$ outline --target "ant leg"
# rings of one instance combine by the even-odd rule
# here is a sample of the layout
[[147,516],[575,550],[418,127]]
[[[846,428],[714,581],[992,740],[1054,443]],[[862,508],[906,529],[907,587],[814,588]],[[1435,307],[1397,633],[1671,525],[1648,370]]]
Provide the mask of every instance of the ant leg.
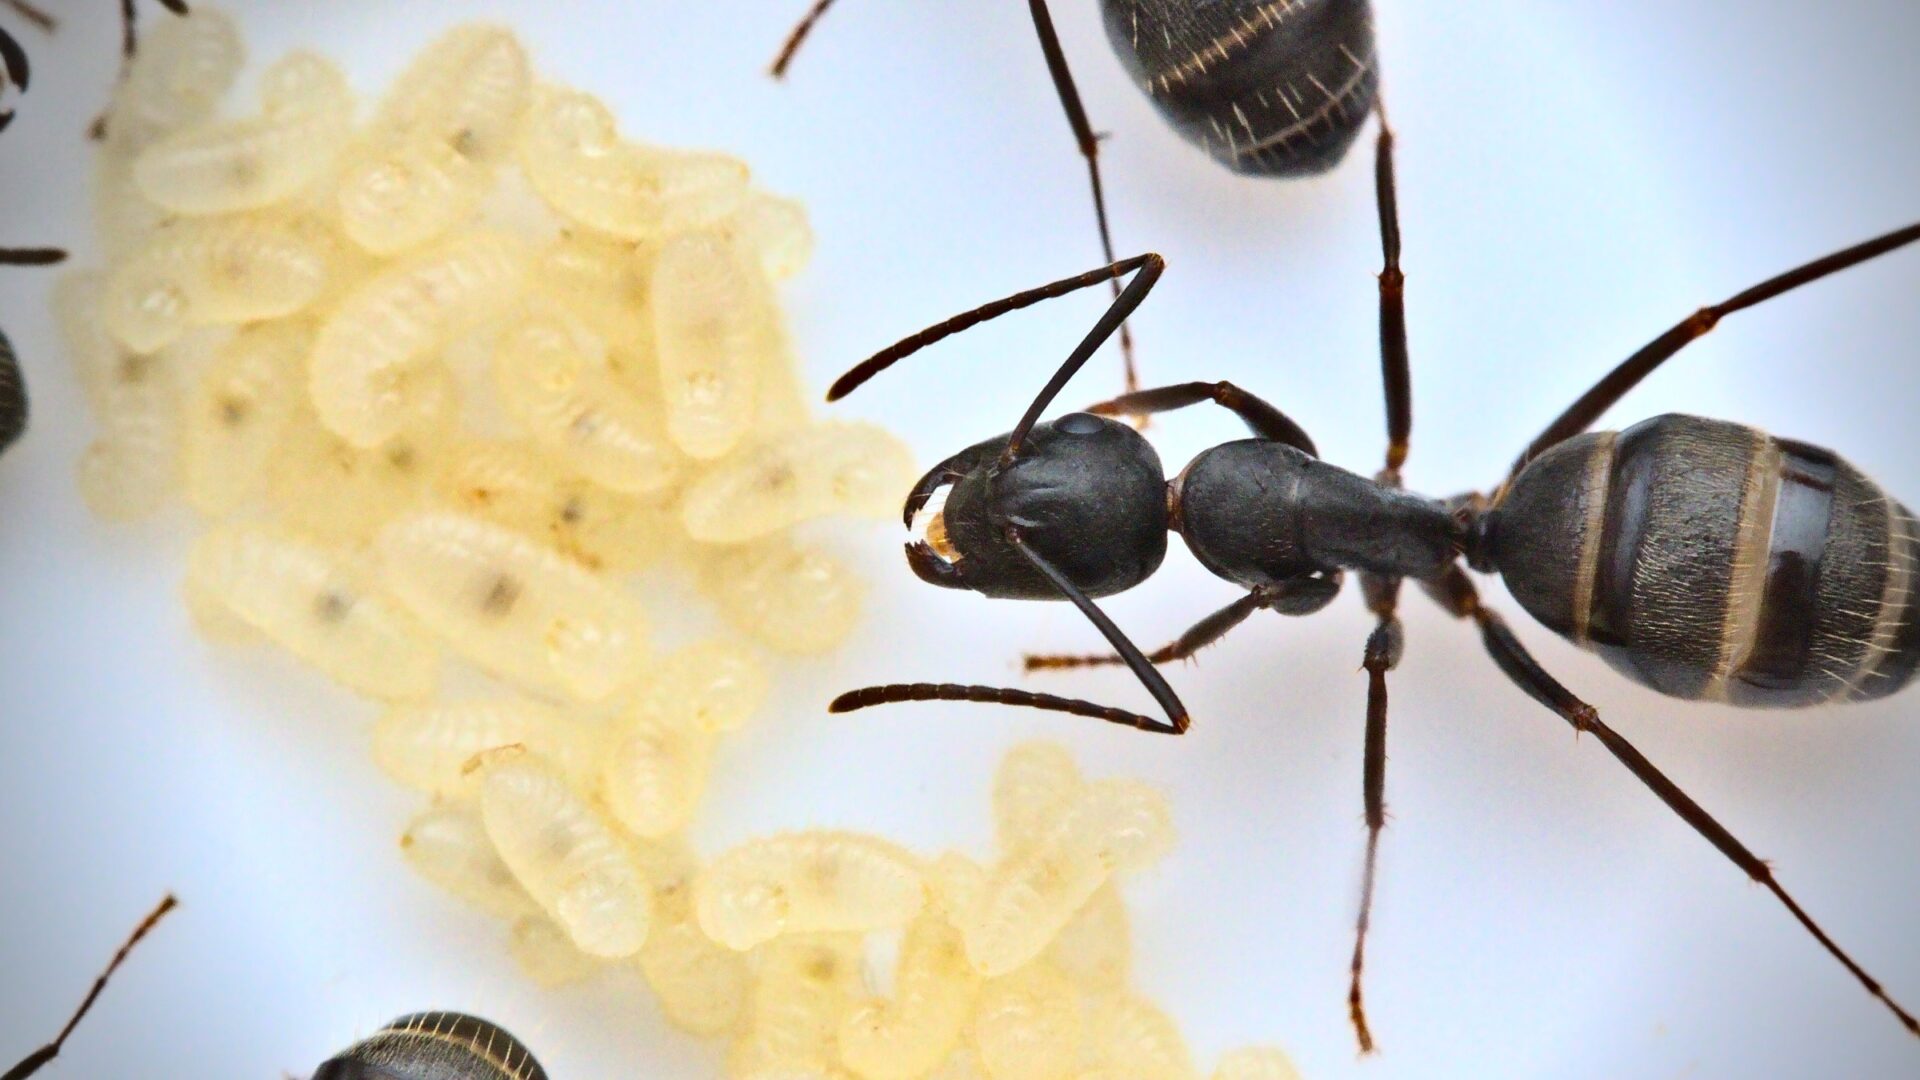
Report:
[[1350,963],[1349,1012],[1361,1054],[1373,1053],[1375,1046],[1365,1013],[1362,990],[1366,938],[1370,925],[1380,837],[1386,821],[1384,795],[1385,746],[1388,702],[1386,674],[1397,666],[1403,649],[1403,632],[1396,613],[1401,579],[1366,576],[1361,579],[1369,607],[1378,621],[1365,646],[1363,666],[1369,677],[1363,761],[1363,795],[1367,836],[1360,908],[1356,922],[1355,943]]
[[16,249],[0,248],[0,265],[36,266],[51,265],[62,261],[68,256],[64,250],[56,248],[30,248]]
[[[1304,615],[1320,610],[1337,594],[1342,579],[1336,574],[1316,575],[1302,577],[1259,588],[1201,620],[1174,641],[1146,655],[1149,662],[1158,665],[1190,659],[1200,651],[1216,642],[1258,610],[1275,610],[1284,615]],[[1126,661],[1118,653],[1083,655],[1026,655],[1023,664],[1027,671],[1078,667],[1119,665]]]
[[37,27],[43,32],[51,34],[57,29],[57,20],[51,15],[25,0],[5,0],[6,6]]
[[[1108,263],[1116,262],[1098,161],[1099,136],[1092,130],[1060,44],[1045,0],[1029,0],[1030,11],[1052,80],[1080,152],[1087,164],[1098,230],[1104,256]],[[1118,330],[1124,368],[1124,389],[1129,393],[1137,389],[1139,384],[1130,329],[1124,322]],[[1113,283],[1114,297],[1120,296],[1117,278]]]
[[1720,303],[1702,307],[1624,360],[1571,405],[1528,445],[1509,471],[1510,480],[1531,460],[1558,443],[1588,429],[1611,406],[1686,345],[1710,332],[1724,317],[1906,245],[1920,239],[1920,222],[1891,232],[1805,264],[1760,283]]
[[1088,407],[1087,412],[1105,416],[1140,415],[1171,411],[1206,401],[1210,401],[1236,413],[1256,436],[1291,445],[1312,456],[1318,456],[1314,443],[1302,428],[1271,404],[1229,382],[1191,382],[1132,392]]
[[1378,276],[1379,302],[1379,334],[1389,442],[1383,476],[1394,486],[1399,487],[1399,471],[1408,454],[1412,414],[1409,355],[1404,304],[1404,275],[1399,265],[1401,245],[1393,155],[1394,137],[1383,102],[1375,101],[1380,126],[1376,142],[1375,184],[1384,268]]
[[789,65],[816,24],[832,4],[834,0],[817,0],[792,31],[770,68],[770,75],[776,79],[784,78]]
[[1882,986],[1832,940],[1778,883],[1769,865],[1747,848],[1633,746],[1603,722],[1596,710],[1566,689],[1539,665],[1498,615],[1480,605],[1475,588],[1456,564],[1427,588],[1435,599],[1458,616],[1472,619],[1478,624],[1486,648],[1502,671],[1527,694],[1559,715],[1579,733],[1593,734],[1616,759],[1727,858],[1776,897],[1794,917],[1871,995],[1887,1007],[1909,1032],[1920,1036],[1920,1021],[1894,1001]]
[[177,899],[169,893],[137,927],[116,953],[107,967],[97,979],[79,1007],[53,1041],[31,1054],[0,1076],[0,1080],[25,1080],[58,1056],[65,1042],[102,993],[109,979],[121,965],[130,953],[164,916],[177,906]]

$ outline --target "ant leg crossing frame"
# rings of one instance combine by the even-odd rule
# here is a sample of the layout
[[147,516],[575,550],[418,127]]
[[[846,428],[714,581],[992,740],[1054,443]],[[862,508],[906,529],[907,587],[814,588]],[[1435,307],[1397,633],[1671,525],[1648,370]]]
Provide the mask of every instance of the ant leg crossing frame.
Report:
[[60,263],[68,256],[62,248],[22,248],[18,249],[0,248],[0,265],[41,266]]
[[43,32],[52,34],[57,28],[57,20],[50,14],[25,0],[5,0],[5,6],[33,24]]
[[1444,608],[1459,617],[1472,619],[1478,624],[1485,647],[1503,673],[1531,697],[1566,720],[1577,733],[1592,734],[1626,768],[1690,826],[1757,883],[1769,890],[1795,918],[1869,993],[1889,1009],[1909,1032],[1920,1036],[1920,1021],[1894,1001],[1881,985],[1821,929],[1776,880],[1768,863],[1755,855],[1623,737],[1603,722],[1595,709],[1569,691],[1539,665],[1499,615],[1482,606],[1472,583],[1456,563],[1440,578],[1426,586],[1430,595]]
[[1518,475],[1527,463],[1556,444],[1588,429],[1604,412],[1682,348],[1713,330],[1722,318],[1832,274],[1920,240],[1920,222],[1825,256],[1780,274],[1718,303],[1701,308],[1628,357],[1572,404],[1533,441],[1511,467],[1508,479]]
[[1290,445],[1314,457],[1320,456],[1311,438],[1300,426],[1271,404],[1227,381],[1215,382],[1191,382],[1132,392],[1089,406],[1086,412],[1106,416],[1143,415],[1175,410],[1209,400],[1235,413],[1256,436]]
[[817,0],[792,31],[769,70],[770,75],[776,79],[783,79],[791,62],[815,26],[831,6],[834,0]]
[[[1330,599],[1338,587],[1338,579],[1315,576],[1286,581],[1274,586],[1254,589],[1239,599],[1202,619],[1172,642],[1146,655],[1146,659],[1155,666],[1190,659],[1201,650],[1215,643],[1259,610],[1285,607],[1287,601],[1300,598],[1316,605]],[[1095,666],[1116,666],[1126,662],[1118,653],[1080,655],[1030,654],[1023,658],[1024,669],[1028,671]]]
[[34,1052],[0,1076],[0,1080],[26,1080],[58,1056],[67,1040],[104,990],[108,981],[140,942],[179,902],[170,893],[137,927],[116,953],[107,967],[98,977],[78,1008],[53,1041]]

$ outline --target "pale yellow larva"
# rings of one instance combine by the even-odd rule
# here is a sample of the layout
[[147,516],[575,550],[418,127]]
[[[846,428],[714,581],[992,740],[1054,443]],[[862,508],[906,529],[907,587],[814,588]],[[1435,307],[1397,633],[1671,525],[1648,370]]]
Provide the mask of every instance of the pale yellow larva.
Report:
[[793,546],[782,538],[717,550],[705,558],[699,568],[702,589],[734,627],[773,650],[799,655],[818,655],[842,644],[858,621],[864,584],[846,565],[817,549]]
[[728,1055],[728,1075],[746,1075],[775,1066],[796,1066],[823,1069],[835,1064],[835,1042],[838,1030],[863,989],[861,974],[861,938],[852,934],[808,934],[778,938],[757,950],[758,978],[752,995],[750,1027]]
[[83,499],[95,515],[115,522],[134,519],[156,512],[178,483],[179,403],[175,357],[169,354],[141,355],[129,351],[106,333],[99,315],[105,287],[98,274],[74,274],[63,278],[56,288],[54,306],[71,361],[99,424],[99,435],[79,461],[76,474]]
[[652,321],[650,310],[651,253],[642,254],[633,243],[614,240],[575,230],[567,233],[542,255],[534,284],[549,301],[563,306],[610,346],[617,349],[651,349]]
[[413,817],[398,842],[407,861],[421,876],[454,896],[502,919],[515,919],[540,913],[540,908],[517,881],[487,835],[476,806],[465,803],[438,804]]
[[697,1035],[714,1036],[735,1032],[746,1018],[754,979],[746,955],[712,942],[689,916],[669,921],[657,919],[640,954],[639,965],[643,975],[660,1000],[661,1009],[671,1024]]
[[814,239],[804,208],[795,200],[756,191],[751,194],[725,223],[725,227],[759,256],[763,268],[770,279],[781,280],[795,276],[805,267],[813,255]]
[[509,932],[509,951],[522,972],[540,987],[551,989],[582,981],[604,970],[607,962],[584,952],[571,941],[563,929],[542,913],[517,918]]
[[169,133],[145,149],[133,163],[133,177],[141,193],[155,204],[175,213],[202,215],[254,210],[280,203],[308,189],[335,162],[351,119],[352,100],[344,77],[334,64],[311,53],[296,52],[275,63],[263,76],[263,115]]
[[784,343],[775,302],[763,272],[738,244],[721,232],[694,232],[669,238],[660,246],[653,277],[653,318],[660,393],[664,402],[669,436],[688,454],[703,459],[722,456],[742,443],[754,426],[760,384],[770,366],[783,358]]
[[625,841],[591,804],[575,792],[558,769],[522,747],[489,751],[477,760],[482,773],[478,805],[488,835],[519,882],[583,953],[610,959],[634,956],[643,946],[651,920],[652,897],[641,870]]
[[1111,993],[1127,985],[1131,963],[1131,930],[1127,908],[1116,884],[1109,880],[1065,925],[1043,953],[1044,959],[1086,994]]
[[299,406],[304,389],[305,362],[314,338],[311,327],[295,322],[272,322],[246,328],[218,351],[187,400],[182,451],[185,491],[188,502],[203,513],[217,517],[233,512],[262,489],[268,462]]
[[736,949],[745,949],[785,934],[871,930],[904,925],[926,905],[927,892],[918,861],[904,849],[877,837],[831,830],[810,830],[749,840],[721,855],[703,871],[695,887],[695,906],[702,929],[717,941]]
[[1288,1055],[1278,1048],[1264,1047],[1249,1047],[1232,1051],[1222,1057],[1212,1075],[1213,1080],[1301,1080],[1301,1075]]
[[963,852],[948,850],[927,864],[926,875],[932,900],[956,926],[970,918],[975,905],[984,894],[989,878],[989,870]]
[[494,361],[499,395],[524,431],[542,450],[571,470],[604,487],[631,495],[656,492],[674,483],[680,472],[679,454],[666,439],[654,404],[629,392],[610,373],[600,345],[579,326],[548,316],[534,316],[506,334]]
[[186,17],[159,20],[142,38],[124,79],[114,94],[106,129],[110,149],[126,152],[144,145],[155,136],[209,116],[237,78],[246,56],[236,23],[222,11],[202,7]]
[[358,446],[375,446],[391,438],[406,426],[418,389],[414,386],[417,369],[435,367],[431,354],[455,334],[502,315],[522,289],[526,254],[523,244],[507,236],[483,232],[451,241],[386,269],[351,293],[323,326],[311,360],[310,391],[320,417],[331,430]]
[[841,1026],[838,1042],[841,1058],[851,1071],[868,1080],[903,1080],[925,1074],[941,1063],[958,1043],[981,981],[968,962],[962,937],[940,912],[927,912],[910,924],[902,940],[891,1001],[872,1001],[856,1009]]
[[234,524],[200,536],[189,555],[186,588],[216,600],[275,642],[337,681],[361,693],[384,700],[417,700],[432,694],[438,683],[439,656],[420,628],[390,600],[368,589],[345,555],[270,526]]
[[397,141],[415,140],[441,143],[472,161],[485,164],[499,163],[509,157],[523,116],[531,99],[532,76],[526,51],[510,29],[489,23],[458,26],[428,45],[394,83],[378,109],[371,126],[378,136]]
[[598,725],[544,703],[521,698],[499,697],[402,705],[389,708],[373,726],[372,747],[374,761],[396,781],[437,796],[455,798],[470,795],[474,779],[466,767],[480,752],[518,744],[543,756],[574,783],[590,791],[602,742]]
[[1058,743],[1037,740],[1019,744],[1006,753],[994,776],[992,800],[996,837],[1001,853],[1011,855],[1032,846],[1085,785],[1069,751]]
[[483,668],[537,690],[559,690],[585,701],[601,700],[637,679],[647,658],[645,622],[636,603],[610,583],[524,536],[461,514],[431,513],[412,514],[385,527],[375,541],[386,587],[455,649]]
[[691,537],[707,543],[741,543],[832,513],[884,518],[898,514],[900,493],[910,487],[915,476],[909,451],[899,439],[876,425],[857,422],[829,422],[795,430],[720,461],[697,477],[688,487],[681,500],[681,521]]
[[688,824],[707,786],[715,735],[692,724],[652,710],[638,710],[614,723],[600,773],[600,793],[611,815],[630,831],[643,838],[659,838],[678,831]]
[[236,324],[278,318],[302,311],[320,295],[329,274],[329,247],[310,225],[296,220],[246,216],[174,220],[161,225],[109,276],[102,308],[107,328],[121,344],[137,352],[151,352],[171,344],[191,327]]
[[748,170],[744,164],[726,155],[654,149],[621,142],[614,120],[604,104],[589,95],[571,91],[549,91],[534,103],[522,135],[520,161],[533,187],[559,212],[583,225],[620,239],[639,240],[720,223],[741,206],[747,195]]
[[981,990],[970,1026],[970,1037],[984,1071],[995,1080],[1055,1080],[1072,1075],[1079,1058],[1082,1035],[1081,1010],[1074,988],[1064,977],[1044,965],[1033,965],[987,981]]
[[451,508],[536,537],[584,567],[598,571],[627,571],[642,568],[666,555],[682,543],[678,527],[666,510],[652,502],[609,491],[564,471],[524,443],[475,439],[448,449],[435,480],[435,494]]
[[926,1080],[987,1080],[987,1074],[979,1061],[977,1053],[970,1043],[962,1041],[936,1068],[926,1074]]
[[310,409],[302,406],[290,420],[268,463],[267,487],[270,503],[284,522],[318,537],[337,542],[362,542],[419,501],[440,456],[440,441],[435,432],[405,433],[374,449],[359,449],[324,428]]
[[763,706],[769,690],[768,674],[753,653],[736,641],[717,636],[685,646],[664,657],[651,672],[636,700],[636,709],[690,725],[702,731],[718,733],[737,729]]
[[1086,1013],[1086,1049],[1097,1064],[1097,1074],[1119,1080],[1198,1080],[1189,1050],[1176,1025],[1165,1013],[1132,991],[1123,990],[1093,999]]
[[368,143],[354,150],[334,192],[342,230],[353,243],[374,255],[393,256],[413,251],[444,235],[451,227],[471,220],[483,202],[493,179],[487,170],[440,141],[407,140]]

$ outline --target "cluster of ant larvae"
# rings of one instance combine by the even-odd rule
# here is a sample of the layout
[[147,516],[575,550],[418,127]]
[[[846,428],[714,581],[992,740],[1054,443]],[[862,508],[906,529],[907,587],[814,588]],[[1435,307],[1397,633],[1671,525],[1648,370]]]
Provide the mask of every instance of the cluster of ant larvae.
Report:
[[[927,860],[879,837],[816,829],[750,840],[703,864],[685,841],[724,738],[767,707],[772,656],[817,656],[843,643],[858,618],[862,586],[852,569],[793,531],[822,516],[886,516],[915,475],[904,446],[879,427],[810,418],[774,287],[804,267],[813,241],[799,205],[757,190],[739,160],[637,144],[593,96],[537,82],[518,38],[496,25],[461,26],[425,48],[363,121],[340,69],[303,51],[265,69],[254,114],[217,115],[244,62],[232,20],[200,5],[148,36],[107,118],[96,193],[106,269],[70,276],[56,294],[58,316],[100,431],[78,467],[83,497],[104,518],[150,515],[175,493],[210,522],[189,555],[184,594],[193,622],[210,641],[275,646],[384,709],[371,728],[372,755],[382,771],[431,800],[400,836],[405,860],[429,882],[506,924],[509,951],[533,980],[558,986],[625,964],[642,975],[673,1025],[728,1042],[727,1075],[758,1080],[1024,1080],[1198,1077],[1176,1027],[1130,988],[1128,916],[1116,882],[1155,863],[1173,843],[1165,800],[1133,781],[1083,780],[1063,749],[1038,744],[1013,751],[994,785],[1000,858],[985,865],[955,851]],[[705,597],[726,629],[675,648],[657,645],[643,603],[664,569]],[[1224,1059],[1218,1080],[1282,1080],[1295,1074],[1277,1051],[1245,1051]],[[898,943],[890,974],[867,963],[883,938]]]

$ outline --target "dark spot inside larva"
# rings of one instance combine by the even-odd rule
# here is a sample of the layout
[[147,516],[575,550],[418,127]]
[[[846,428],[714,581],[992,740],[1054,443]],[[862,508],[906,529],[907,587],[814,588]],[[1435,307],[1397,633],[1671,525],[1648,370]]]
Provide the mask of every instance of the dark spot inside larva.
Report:
[[513,576],[504,573],[496,576],[482,598],[481,609],[483,613],[495,616],[503,616],[511,612],[521,593],[523,587]]
[[411,445],[403,443],[395,443],[387,449],[386,456],[389,463],[395,470],[402,472],[410,472],[417,463],[417,453]]
[[808,977],[815,981],[824,983],[834,980],[840,967],[836,958],[830,954],[821,953],[815,955],[807,964],[805,970]]
[[571,525],[577,524],[586,518],[586,509],[582,501],[577,496],[568,498],[560,510],[560,520],[565,523]]
[[255,161],[250,157],[242,156],[235,159],[229,169],[229,175],[236,186],[244,187],[252,185],[258,175],[258,171]]
[[315,613],[319,620],[326,623],[338,623],[344,620],[354,605],[354,598],[337,590],[330,589],[322,593],[316,600],[314,606]]
[[250,415],[252,407],[250,402],[242,398],[226,397],[219,401],[219,415],[221,422],[230,427],[240,426]]
[[122,384],[135,385],[143,383],[151,373],[153,365],[152,357],[131,353],[121,353],[115,371],[116,377]]
[[448,142],[455,152],[466,158],[473,158],[480,151],[480,141],[478,136],[471,128],[464,128],[454,134]]

